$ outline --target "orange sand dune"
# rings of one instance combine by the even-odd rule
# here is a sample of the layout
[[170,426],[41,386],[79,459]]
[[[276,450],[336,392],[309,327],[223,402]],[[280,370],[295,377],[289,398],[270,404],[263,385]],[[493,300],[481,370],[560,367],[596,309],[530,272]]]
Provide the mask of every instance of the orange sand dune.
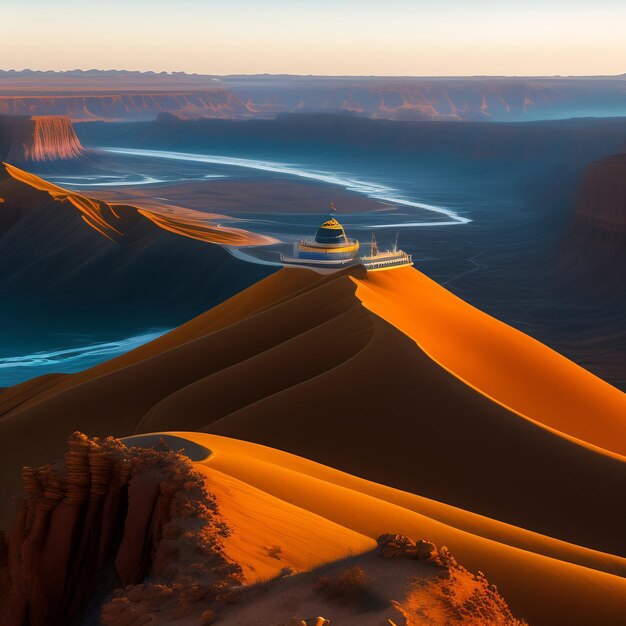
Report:
[[168,213],[157,208],[143,207],[136,208],[126,205],[108,203],[66,190],[35,175],[22,170],[7,163],[2,163],[3,173],[0,169],[0,181],[8,177],[26,186],[21,189],[11,189],[13,199],[22,192],[28,192],[33,189],[45,192],[56,201],[68,202],[77,209],[86,223],[106,237],[116,240],[124,235],[124,230],[128,222],[133,220],[138,214],[148,219],[158,227],[176,234],[207,242],[233,246],[264,245],[274,243],[275,239],[240,229],[221,226],[219,222],[226,217],[215,214],[207,214],[187,209]]
[[371,538],[300,505],[276,496],[268,491],[206,465],[199,464],[199,468],[206,477],[207,483],[216,497],[227,524],[234,532],[223,540],[230,557],[241,565],[247,583],[255,583],[279,576],[284,568],[288,568],[293,572],[307,571],[323,563],[340,559],[351,554],[357,554],[374,547],[376,543]]
[[[232,525],[246,530],[232,544],[253,577],[274,576],[279,546],[291,568],[306,568],[366,545],[383,532],[397,532],[447,545],[470,569],[482,569],[502,590],[516,614],[536,624],[618,624],[624,612],[626,553],[624,542],[626,467],[616,440],[623,431],[624,395],[530,338],[477,311],[413,269],[370,274],[358,270],[322,276],[310,270],[282,270],[152,343],[82,373],[27,383],[0,393],[0,465],[5,493],[15,491],[21,465],[42,463],[62,452],[67,434],[78,429],[97,435],[193,430],[212,434],[184,434],[215,453],[202,465],[227,505],[224,515]],[[244,511],[255,506],[262,511],[258,544],[240,538],[250,536],[253,524]],[[288,521],[271,528],[274,518]]]
[[180,207],[174,207],[170,205],[167,212],[159,209],[142,207],[138,209],[139,213],[149,219],[162,229],[181,235],[206,242],[232,246],[268,245],[277,242],[276,239],[246,230],[223,226],[216,222],[226,217],[216,214],[209,214]]
[[[626,464],[619,457],[521,416],[453,375],[392,324],[392,314],[379,307],[379,316],[363,306],[358,296],[365,288],[375,290],[381,281],[398,281],[398,299],[409,312],[415,304],[403,291],[406,271],[364,277],[342,273],[322,277],[308,270],[283,270],[150,344],[82,373],[20,386],[0,394],[0,436],[13,443],[2,456],[4,490],[13,493],[19,481],[18,466],[45,462],[63,449],[65,435],[79,429],[98,435],[120,435],[176,429],[201,430],[248,440],[286,450],[361,476],[573,544],[624,556],[623,530],[626,517],[624,502],[618,497],[626,483]],[[439,306],[443,314],[467,315],[468,326],[491,325],[496,333],[501,323],[443,296],[423,297],[422,309]],[[536,342],[508,328],[517,341],[509,344],[511,360],[522,363]],[[610,397],[614,390],[566,361],[574,376],[588,377]],[[617,422],[610,405],[595,413],[596,424]],[[499,355],[474,348],[487,361]],[[566,412],[570,402],[569,394],[559,396]],[[32,431],[41,433],[37,441],[32,441]],[[429,282],[412,269],[418,281]]]
[[[293,455],[247,442],[207,434],[178,432],[171,433],[210,448],[212,456],[195,464],[206,475],[207,485],[217,495],[222,515],[234,533],[226,543],[227,552],[239,562],[245,563],[248,582],[274,575],[284,566],[308,569],[341,557],[340,543],[344,540],[343,555],[369,549],[378,536],[386,531],[427,538],[450,549],[470,570],[481,570],[496,583],[516,615],[538,625],[621,624],[626,606],[626,561],[528,533],[522,529],[501,525],[458,509],[369,482]],[[614,575],[604,571],[608,564]],[[552,553],[548,556],[541,550],[546,548]],[[274,557],[268,557],[268,546]]]
[[106,204],[64,189],[7,163],[2,163],[6,173],[15,180],[31,188],[48,193],[53,199],[61,202],[66,201],[72,204],[81,213],[83,220],[93,228],[109,238],[121,235],[120,231],[111,224],[117,217]]
[[[45,626],[88,621],[99,612],[102,626],[145,623],[164,625],[218,623],[231,626],[274,625],[298,622],[326,626],[327,621],[313,616],[323,615],[344,626],[379,626],[384,623],[408,626],[416,622],[449,626],[523,626],[482,572],[471,573],[454,558],[448,549],[393,533],[378,537],[376,550],[370,538],[201,463],[213,454],[206,446],[181,437],[162,433],[128,438],[123,442],[110,437],[99,441],[74,432],[63,462],[24,470],[24,488],[28,498],[17,502],[14,524],[9,535],[0,534],[0,620],[4,626]],[[165,447],[182,448],[187,458]]]
[[626,395],[539,342],[471,306],[419,272],[406,268],[400,270],[370,274],[366,280],[355,279],[358,297],[368,309],[379,315],[417,342],[420,348],[444,368],[469,385],[500,404],[536,422],[582,441],[621,455],[626,455]]

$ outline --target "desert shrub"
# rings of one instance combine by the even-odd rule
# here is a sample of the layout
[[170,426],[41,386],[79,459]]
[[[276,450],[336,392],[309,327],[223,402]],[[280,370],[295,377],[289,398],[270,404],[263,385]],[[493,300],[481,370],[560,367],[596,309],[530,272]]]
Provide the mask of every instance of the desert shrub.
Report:
[[372,583],[362,568],[358,566],[353,566],[342,571],[335,575],[319,577],[315,585],[315,589],[327,599],[335,603],[345,605],[358,605],[365,609],[371,609],[376,608],[380,605],[381,600],[375,592]]

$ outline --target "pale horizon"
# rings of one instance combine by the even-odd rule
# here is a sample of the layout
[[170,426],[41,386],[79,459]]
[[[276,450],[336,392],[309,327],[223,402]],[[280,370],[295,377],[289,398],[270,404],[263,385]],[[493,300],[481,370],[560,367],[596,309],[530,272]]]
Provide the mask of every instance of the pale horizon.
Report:
[[180,71],[205,75],[276,74],[331,76],[452,77],[489,76],[533,77],[574,76],[616,76],[626,72],[626,4],[618,0],[600,0],[592,5],[578,0],[556,0],[547,7],[537,0],[522,3],[479,0],[471,5],[460,0],[442,0],[436,4],[407,0],[389,0],[382,5],[371,0],[301,2],[233,0],[226,6],[199,0],[182,0],[174,6],[162,0],[113,0],[105,5],[91,5],[87,8],[76,0],[11,2],[3,17],[3,36],[0,40],[0,57],[7,68],[60,71],[115,67],[140,71]]
[[324,74],[273,72],[257,72],[253,73],[241,72],[226,74],[210,74],[199,72],[189,72],[181,70],[141,69],[126,67],[85,67],[70,67],[59,69],[28,67],[0,67],[0,72],[12,72],[19,73],[28,71],[46,73],[50,72],[57,73],[86,72],[125,72],[145,74],[165,74],[169,76],[183,74],[189,76],[224,78],[235,76],[274,76],[324,78],[382,78],[415,79],[434,79],[438,78],[445,79],[518,78],[522,79],[535,78],[543,79],[556,78],[568,79],[587,78],[621,78],[626,77],[626,70],[612,74],[464,74],[450,74],[446,75],[438,74],[423,74],[419,75],[397,74]]

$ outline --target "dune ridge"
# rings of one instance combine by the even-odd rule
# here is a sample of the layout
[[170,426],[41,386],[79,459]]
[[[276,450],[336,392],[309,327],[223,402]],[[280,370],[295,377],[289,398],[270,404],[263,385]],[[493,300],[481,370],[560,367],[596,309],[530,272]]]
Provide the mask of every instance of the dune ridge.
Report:
[[[462,623],[474,626],[520,626],[496,588],[479,572],[472,574],[454,558],[447,548],[392,533],[383,534],[375,540],[201,464],[213,455],[207,448],[186,438],[164,434],[133,437],[124,442],[112,438],[90,439],[78,432],[70,436],[64,462],[23,470],[26,498],[17,501],[14,525],[9,535],[0,534],[0,615],[7,626],[100,622],[106,626],[133,623],[219,623],[241,626],[262,620],[266,624],[283,623],[296,615],[324,614],[347,626],[375,626],[393,617],[393,624],[408,624],[419,614],[434,624]],[[181,452],[172,452],[167,444],[183,445]]]
[[[79,211],[83,220],[90,226],[106,237],[114,240],[124,236],[122,230],[124,222],[132,213],[145,217],[158,227],[176,234],[206,242],[235,246],[256,245],[265,245],[276,242],[272,238],[240,229],[223,226],[216,222],[226,217],[220,215],[203,213],[181,208],[178,214],[172,206],[167,213],[162,209],[145,206],[135,207],[119,203],[108,203],[66,190],[35,175],[20,169],[8,163],[2,163],[5,172],[0,172],[0,181],[7,180],[7,176],[30,188],[45,192],[53,199],[60,202],[67,201]],[[13,188],[8,191],[13,196],[19,196],[23,189]]]
[[368,276],[366,280],[353,279],[358,284],[356,294],[366,307],[383,317],[410,337],[433,359],[461,380],[495,401],[537,423],[574,438],[579,442],[591,444],[623,458],[626,453],[626,395],[541,343],[472,307],[422,274],[407,268],[389,273],[382,272]]
[[[623,533],[626,509],[618,496],[626,483],[626,465],[620,453],[624,395],[529,337],[472,308],[412,268],[376,273],[357,268],[323,276],[311,270],[283,269],[169,333],[126,354],[78,374],[46,378],[0,392],[0,441],[11,442],[0,455],[4,494],[17,491],[17,467],[44,462],[63,450],[65,433],[80,429],[100,436],[166,432],[190,440],[210,450],[212,455],[196,464],[230,504],[230,523],[250,528],[243,503],[259,503],[268,544],[274,531],[283,538],[286,561],[299,568],[317,565],[312,559],[340,559],[341,545],[364,546],[386,532],[426,538],[451,548],[468,567],[485,571],[510,602],[515,614],[536,624],[589,624],[601,614],[602,623],[619,625],[624,612],[626,553]],[[344,539],[329,542],[327,558],[319,544],[289,535],[289,527],[271,529],[270,519],[283,515],[296,526],[323,529]],[[258,564],[260,576],[274,576],[279,565],[265,555]],[[232,548],[243,558],[253,549],[249,543],[234,540]],[[604,431],[614,433],[615,442],[605,439]],[[542,393],[554,393],[544,404]],[[560,598],[573,598],[564,608]]]
[[[358,296],[360,280],[375,290],[380,281],[397,281],[399,298],[410,312],[413,304],[406,300],[404,271],[389,272],[384,278],[342,272],[325,277],[308,270],[282,270],[179,328],[127,354],[78,374],[28,383],[0,393],[0,431],[20,444],[7,450],[2,462],[5,468],[44,461],[59,445],[62,431],[79,428],[97,435],[119,435],[187,428],[244,439],[282,449],[366,478],[565,541],[608,553],[624,555],[623,528],[626,512],[616,495],[624,487],[625,463],[615,454],[607,454],[517,414],[468,385],[429,357],[413,340],[383,318],[364,307]],[[499,323],[437,292],[422,301],[423,309],[444,307],[440,315],[466,315],[468,327],[497,332]],[[508,355],[522,363],[537,348],[527,336],[513,332]],[[608,401],[604,413],[595,412],[595,428],[611,428],[617,419]],[[17,488],[15,473],[6,472],[5,490]],[[483,358],[498,363],[499,353],[491,354],[486,343]],[[468,358],[480,348],[459,342],[459,351],[469,350]],[[42,440],[34,443],[28,436],[33,428],[42,433]],[[573,364],[564,364],[564,371],[585,377]],[[567,414],[570,396],[562,397],[562,410]],[[544,376],[551,377],[551,362],[548,358]],[[593,378],[592,384],[604,389],[603,382]],[[413,270],[419,285],[426,280]]]
[[[426,537],[438,544],[447,546],[470,569],[479,569],[495,582],[509,602],[515,614],[524,618],[531,624],[619,624],[625,608],[626,560],[572,546],[513,527],[506,528],[507,535],[494,533],[493,521],[426,499],[382,486],[281,451],[229,438],[199,433],[174,432],[175,435],[210,448],[213,455],[195,465],[204,475],[221,502],[226,502],[220,494],[226,485],[230,491],[230,500],[237,500],[243,509],[251,501],[260,513],[258,527],[262,536],[275,519],[282,519],[282,513],[270,513],[291,505],[298,506],[303,520],[310,512],[373,541],[387,528],[405,535]],[[292,525],[286,533],[291,542],[303,542],[304,550],[315,534],[309,536],[303,523]],[[317,545],[317,558],[324,562],[338,558],[332,543],[327,546]],[[222,507],[223,517],[233,529],[241,528],[241,519],[234,514],[229,503]],[[286,539],[278,529],[275,538],[278,546]],[[346,545],[346,555],[354,547]],[[264,522],[266,514],[273,520]],[[365,539],[363,550],[369,547]],[[250,489],[256,494],[252,499]]]

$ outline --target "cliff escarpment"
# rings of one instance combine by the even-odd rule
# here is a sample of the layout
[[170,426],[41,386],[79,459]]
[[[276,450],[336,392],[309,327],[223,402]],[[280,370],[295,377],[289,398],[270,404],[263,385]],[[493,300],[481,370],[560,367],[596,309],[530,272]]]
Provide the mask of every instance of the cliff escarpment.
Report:
[[[141,586],[142,595],[158,598],[162,607],[169,601],[176,606],[177,617],[185,617],[185,606],[191,604],[202,584],[202,599],[209,603],[225,590],[241,582],[241,569],[224,554],[221,538],[229,532],[219,514],[215,498],[206,492],[202,475],[196,473],[189,459],[168,450],[129,448],[116,439],[90,439],[78,432],[70,437],[64,463],[23,469],[24,498],[17,501],[13,526],[7,535],[0,535],[0,615],[5,626],[66,624],[82,612],[88,599],[96,610],[116,587],[127,587],[117,596],[123,598],[150,573],[150,583]],[[119,609],[126,609],[127,618],[133,612],[121,601],[109,608],[109,617]]]
[[577,170],[582,164],[626,149],[626,123],[623,119],[605,120],[564,120],[548,122],[508,123],[497,124],[451,121],[444,124],[437,121],[392,121],[345,114],[307,113],[285,113],[273,119],[228,120],[212,119],[189,120],[161,112],[154,121],[117,124],[97,123],[77,124],[77,133],[85,145],[166,149],[181,151],[217,151],[242,153],[267,158],[268,153],[287,160],[327,154],[362,160],[373,157],[377,163],[392,164],[396,170],[413,166],[415,161],[431,164],[443,161],[450,165],[450,159],[464,159],[467,166],[474,166],[478,160],[497,160],[499,169],[513,166],[521,177],[528,169],[552,167],[555,160],[563,169],[563,162],[575,163]]
[[51,95],[43,93],[14,96],[0,96],[0,114],[11,116],[25,115],[30,112],[45,116],[65,116],[76,121],[105,120],[109,121],[151,119],[159,112],[168,111],[191,117],[232,118],[250,117],[254,112],[249,110],[245,100],[227,90],[217,89],[216,90],[147,92],[105,93],[68,93]]
[[82,145],[76,134],[69,118],[57,116],[31,117],[21,117],[1,116],[0,121],[0,160],[19,165],[34,163],[43,163],[84,158],[90,153]]
[[[370,548],[373,541],[325,518],[311,513],[204,465],[212,455],[194,464],[186,457],[167,448],[168,435],[143,447],[129,447],[115,438],[91,439],[77,432],[70,437],[64,462],[23,470],[25,498],[18,500],[12,530],[6,535],[0,533],[0,618],[5,626],[45,626],[75,623],[120,626],[134,624],[225,624],[276,623],[329,625],[329,620],[312,615],[329,615],[330,621],[368,626],[384,623],[410,623],[419,615],[426,615],[429,623],[516,626],[526,624],[514,618],[505,600],[480,572],[474,575],[456,561],[447,548],[395,534],[381,535],[376,551]],[[285,566],[266,577],[259,571],[269,559],[288,564],[290,552],[304,570],[299,574]],[[348,536],[362,546],[355,557],[350,545],[340,543]],[[315,561],[310,561],[311,542],[316,546]],[[371,513],[377,515],[377,503],[371,502]]]
[[623,77],[551,78],[514,77],[477,77],[459,78],[256,75],[222,76],[125,72],[0,72],[0,113],[16,114],[67,115],[74,119],[128,120],[153,118],[156,113],[167,111],[189,117],[274,117],[277,113],[298,111],[321,112],[353,112],[365,117],[399,120],[463,120],[510,121],[620,115],[623,110]]
[[626,154],[617,154],[592,163],[585,172],[577,203],[561,246],[559,262],[562,274],[567,278],[571,278],[593,287],[595,291],[599,289],[610,295],[624,294],[626,281]]

